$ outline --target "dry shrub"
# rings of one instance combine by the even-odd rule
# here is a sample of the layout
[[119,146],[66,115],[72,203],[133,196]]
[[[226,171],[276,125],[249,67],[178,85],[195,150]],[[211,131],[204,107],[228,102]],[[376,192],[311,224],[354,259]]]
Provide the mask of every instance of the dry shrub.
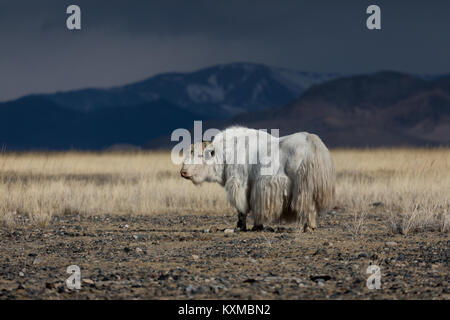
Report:
[[365,211],[360,211],[362,212],[357,211],[353,211],[352,213],[352,217],[351,222],[345,225],[352,235],[353,239],[359,238],[365,230],[367,217],[367,212]]
[[5,212],[0,214],[0,226],[1,226],[7,229],[11,229],[15,227],[16,226],[16,222],[17,212],[16,212],[8,211],[10,212]]

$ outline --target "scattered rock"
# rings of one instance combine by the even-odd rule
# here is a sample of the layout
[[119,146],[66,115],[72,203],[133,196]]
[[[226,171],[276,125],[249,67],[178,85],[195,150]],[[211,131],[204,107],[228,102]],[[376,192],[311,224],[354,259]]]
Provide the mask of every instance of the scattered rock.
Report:
[[137,235],[133,235],[133,238],[138,241],[142,241],[145,240],[144,236],[139,234]]
[[396,260],[400,261],[404,261],[406,257],[405,254],[401,253],[399,253],[396,259]]
[[383,203],[381,202],[375,202],[371,204],[373,205],[371,206],[378,207],[383,205]]
[[389,241],[384,244],[388,247],[393,247],[397,246],[397,242],[391,241]]
[[252,278],[248,278],[250,279],[247,279],[242,282],[247,283],[248,283],[252,284],[256,282],[257,282],[257,280]]
[[315,276],[310,276],[310,279],[315,282],[321,281],[323,282],[327,281],[331,279],[331,276],[327,275],[319,275]]
[[137,253],[141,253],[143,250],[141,248],[137,247],[136,250]]
[[[272,226],[278,233],[254,234],[234,231],[226,235],[225,226],[234,226],[235,217],[231,215],[225,217],[192,215],[180,216],[111,216],[109,225],[101,216],[99,224],[93,224],[90,217],[83,217],[80,224],[69,216],[62,216],[44,232],[36,228],[25,228],[20,238],[15,238],[0,228],[0,233],[5,244],[2,248],[6,254],[0,258],[4,285],[0,290],[0,299],[133,299],[197,298],[206,299],[261,299],[309,299],[388,299],[402,297],[406,299],[429,299],[450,297],[447,281],[446,261],[449,244],[448,235],[434,232],[410,235],[406,242],[385,232],[385,220],[370,220],[371,224],[380,224],[379,232],[362,236],[359,242],[347,237],[347,231],[342,230],[339,218],[327,216],[323,221],[324,228],[315,233],[301,234],[297,229]],[[82,272],[82,290],[71,290],[66,286],[65,265],[83,261]],[[382,269],[382,285],[386,290],[366,290],[367,264],[378,264]],[[132,223],[133,228],[123,230],[123,223]],[[77,230],[84,239],[72,238]],[[63,240],[56,234],[65,229]],[[351,216],[342,211],[344,221]],[[186,227],[181,224],[182,218],[187,221]]]
[[161,274],[158,278],[158,280],[167,280],[169,278],[169,274]]
[[229,234],[234,233],[234,229],[225,229],[224,232],[225,234]]
[[188,285],[185,289],[186,293],[188,294],[192,294],[196,293],[196,288],[190,285]]
[[324,286],[325,285],[325,281],[324,280],[320,278],[321,279],[316,280],[315,282],[320,286]]
[[82,279],[82,282],[89,285],[94,285],[94,281],[90,279],[84,278],[86,279]]
[[213,226],[209,228],[209,232],[212,233],[214,233],[218,231],[218,228],[214,226]]
[[323,254],[326,255],[328,253],[326,249],[320,248],[316,250],[313,254],[314,256]]

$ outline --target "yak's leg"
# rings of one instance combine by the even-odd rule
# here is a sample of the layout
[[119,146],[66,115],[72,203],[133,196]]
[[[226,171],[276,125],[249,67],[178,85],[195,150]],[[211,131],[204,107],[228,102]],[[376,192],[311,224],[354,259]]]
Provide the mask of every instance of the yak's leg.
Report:
[[246,231],[246,221],[247,215],[246,213],[238,212],[238,216],[237,229],[241,231]]
[[264,230],[262,217],[260,216],[262,215],[258,214],[253,213],[254,223],[253,228],[250,230],[255,231],[262,231]]
[[252,231],[263,231],[264,229],[263,225],[261,224],[257,224],[255,223],[252,229]]
[[317,227],[316,218],[316,210],[311,210],[307,215],[307,220],[304,226],[304,232],[310,232],[314,231]]
[[252,231],[263,231],[264,227],[263,226],[262,220],[260,215],[254,215],[254,227],[253,225]]

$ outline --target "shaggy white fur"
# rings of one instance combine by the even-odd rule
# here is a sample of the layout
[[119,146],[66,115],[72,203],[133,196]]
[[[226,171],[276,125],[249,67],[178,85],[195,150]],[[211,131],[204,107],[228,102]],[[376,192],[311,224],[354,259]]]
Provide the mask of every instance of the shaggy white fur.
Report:
[[182,175],[196,183],[200,183],[204,181],[216,181],[225,187],[230,201],[240,214],[238,225],[244,223],[245,229],[245,215],[250,212],[254,219],[255,227],[262,227],[263,223],[274,222],[299,222],[305,231],[314,230],[317,226],[316,218],[317,214],[331,207],[333,202],[335,191],[335,170],[331,154],[317,135],[302,132],[279,138],[273,136],[264,131],[240,127],[231,127],[219,133],[210,144],[202,144],[204,160],[201,165],[191,165],[187,156],[182,169]]

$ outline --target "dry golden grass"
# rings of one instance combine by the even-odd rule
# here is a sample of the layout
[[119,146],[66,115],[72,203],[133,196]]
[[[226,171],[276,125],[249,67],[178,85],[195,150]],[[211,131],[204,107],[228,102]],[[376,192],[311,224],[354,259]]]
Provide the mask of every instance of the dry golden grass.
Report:
[[[16,215],[27,215],[32,222],[41,225],[47,224],[52,215],[73,213],[98,215],[106,213],[120,214],[228,214],[234,211],[228,203],[224,190],[217,184],[205,184],[199,187],[179,177],[179,167],[171,163],[170,154],[165,152],[117,153],[89,153],[69,152],[65,153],[0,153],[0,224],[12,225]],[[355,223],[363,224],[367,212],[373,208],[373,203],[381,202],[380,209],[387,214],[387,220],[392,231],[406,233],[417,229],[438,228],[443,231],[448,231],[450,208],[450,148],[432,149],[401,149],[333,150],[337,171],[337,206],[355,214]]]
[[[450,222],[450,148],[421,149],[397,148],[399,149],[334,150],[333,155],[336,164],[338,177],[337,194],[337,205],[351,212],[356,216],[364,216],[375,204],[380,206],[380,210],[387,214],[388,223],[392,232],[406,233],[417,230],[437,229],[441,231],[448,231]],[[364,223],[364,219],[356,219],[358,224]]]

